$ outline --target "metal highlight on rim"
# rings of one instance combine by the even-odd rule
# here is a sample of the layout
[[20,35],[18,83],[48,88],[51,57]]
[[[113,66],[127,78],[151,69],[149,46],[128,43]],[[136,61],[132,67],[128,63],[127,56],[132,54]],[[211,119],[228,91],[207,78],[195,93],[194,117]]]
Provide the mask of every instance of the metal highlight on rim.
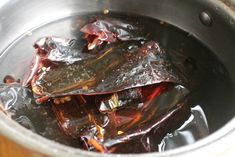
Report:
[[[27,129],[24,128],[17,123],[13,121],[6,116],[2,113],[0,113],[0,133],[19,144],[25,147],[33,150],[42,154],[52,156],[63,157],[70,156],[68,157],[79,156],[85,156],[90,157],[94,156],[99,157],[122,157],[126,156],[131,157],[138,157],[142,156],[151,157],[176,156],[189,155],[189,153],[198,154],[203,153],[214,150],[214,153],[221,153],[218,147],[225,139],[229,139],[232,144],[232,139],[235,138],[235,117],[223,127],[216,132],[209,136],[193,144],[182,147],[175,149],[163,152],[159,152],[143,154],[127,154],[123,155],[117,154],[103,154],[92,152],[90,152],[74,148],[57,143],[40,136]],[[226,10],[229,16],[235,19],[235,13],[229,9],[226,5],[219,1],[209,0],[208,1],[223,10]],[[235,140],[233,144],[235,145]],[[226,150],[225,146],[223,146]]]

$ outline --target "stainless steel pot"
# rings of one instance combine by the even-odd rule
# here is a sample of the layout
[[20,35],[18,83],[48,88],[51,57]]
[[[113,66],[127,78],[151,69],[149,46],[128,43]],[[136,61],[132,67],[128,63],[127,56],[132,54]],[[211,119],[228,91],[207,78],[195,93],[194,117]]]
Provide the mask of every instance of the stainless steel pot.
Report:
[[[105,9],[113,11],[129,12],[160,19],[180,28],[194,36],[212,50],[215,54],[223,63],[228,70],[232,81],[232,86],[235,87],[235,68],[234,64],[235,52],[235,46],[234,42],[235,36],[235,14],[233,10],[233,1],[205,0],[124,0],[52,0],[48,1],[26,0],[1,0],[0,5],[0,55],[5,52],[10,44],[16,41],[22,35],[28,31],[41,25],[66,17],[86,12],[101,11]],[[127,155],[131,157],[142,156],[150,157],[181,156],[196,156],[200,155],[207,156],[232,156],[235,152],[235,123],[234,117],[235,113],[235,104],[231,103],[216,103],[208,105],[214,105],[215,122],[221,128],[210,136],[196,143],[176,149],[164,152],[135,155]],[[62,145],[46,139],[22,127],[7,117],[0,111],[0,133],[10,139],[33,151],[38,152],[44,155],[61,157],[84,156],[125,156],[121,155],[100,154],[81,150]],[[1,68],[0,74],[10,70]],[[229,4],[229,7],[224,4]]]

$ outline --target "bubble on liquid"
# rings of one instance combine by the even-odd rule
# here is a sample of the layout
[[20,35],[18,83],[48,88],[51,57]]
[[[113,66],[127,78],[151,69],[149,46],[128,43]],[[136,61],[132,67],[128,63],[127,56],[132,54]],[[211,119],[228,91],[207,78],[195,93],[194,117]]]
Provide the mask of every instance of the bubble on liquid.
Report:
[[109,14],[110,11],[108,9],[104,9],[103,12],[103,14]]
[[148,65],[149,64],[142,64],[143,68],[146,68]]
[[[128,50],[131,54],[132,53],[137,51],[139,47],[136,45],[132,45],[128,46]],[[125,50],[124,49],[124,51],[125,51]]]

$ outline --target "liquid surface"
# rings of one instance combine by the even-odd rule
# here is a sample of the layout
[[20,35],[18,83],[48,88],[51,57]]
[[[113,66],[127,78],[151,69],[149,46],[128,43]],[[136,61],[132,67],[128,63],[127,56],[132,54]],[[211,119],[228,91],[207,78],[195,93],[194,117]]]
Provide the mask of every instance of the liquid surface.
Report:
[[[213,103],[217,102],[226,103],[230,103],[231,99],[232,91],[229,78],[227,73],[223,66],[209,50],[191,36],[180,30],[161,21],[139,16],[128,16],[124,14],[112,14],[107,16],[133,21],[143,24],[150,33],[151,38],[159,42],[162,47],[171,54],[171,58],[175,65],[184,71],[186,71],[190,83],[189,88],[193,95],[189,102],[192,108],[192,114],[188,121],[181,127],[172,133],[167,135],[159,145],[158,151],[163,151],[179,147],[184,145],[193,143],[219,128],[223,123],[212,123],[215,118],[214,114]],[[1,74],[0,79],[3,80],[4,76],[11,74],[14,78],[22,80],[26,72],[29,69],[31,60],[35,54],[34,52],[33,43],[40,37],[50,35],[71,38],[77,38],[81,36],[79,29],[84,20],[84,17],[90,17],[95,15],[88,15],[86,16],[81,16],[71,17],[45,25],[27,33],[16,42],[4,53],[0,59]],[[12,112],[15,120],[22,125],[43,136],[56,141],[75,147],[79,147],[80,143],[58,131],[59,129],[56,123],[55,117],[50,106],[42,106],[35,104],[31,106],[24,106],[16,109]],[[203,110],[204,110],[208,121],[205,118]],[[3,107],[10,109],[8,106]],[[15,64],[9,64],[13,62]]]

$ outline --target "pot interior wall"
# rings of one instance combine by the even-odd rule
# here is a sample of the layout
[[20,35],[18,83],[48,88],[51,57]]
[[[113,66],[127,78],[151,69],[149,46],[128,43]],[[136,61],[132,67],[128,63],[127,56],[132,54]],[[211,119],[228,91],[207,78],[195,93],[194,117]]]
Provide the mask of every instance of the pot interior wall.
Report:
[[[7,46],[14,41],[21,35],[31,29],[52,21],[72,15],[88,12],[100,11],[106,9],[110,9],[111,11],[128,12],[162,20],[167,22],[189,33],[189,35],[195,37],[213,52],[216,57],[223,63],[224,67],[220,70],[224,72],[224,77],[229,78],[230,82],[227,82],[225,86],[218,86],[218,88],[210,87],[215,89],[215,93],[207,93],[209,94],[199,97],[206,102],[204,106],[202,106],[207,115],[210,114],[209,124],[211,126],[211,131],[214,131],[228,122],[235,115],[234,98],[235,72],[235,62],[233,61],[235,57],[235,45],[233,40],[235,36],[235,21],[228,8],[225,7],[218,2],[211,0],[196,0],[192,1],[184,0],[148,0],[144,1],[140,0],[128,0],[124,1],[116,0],[86,0],[88,1],[78,0],[65,1],[61,0],[46,2],[31,0],[33,1],[22,0],[21,2],[13,1],[7,4],[0,9],[0,16],[1,20],[0,31],[1,36],[0,45],[0,51],[4,52]],[[211,26],[207,26],[201,23],[199,16],[201,12],[207,12],[211,17],[213,22]],[[205,78],[205,83],[210,83],[213,79],[207,74]],[[9,69],[1,68],[0,74],[9,73]],[[210,86],[216,86],[221,82],[213,82]],[[63,26],[58,26],[58,31],[63,30]],[[24,53],[19,50],[22,54],[18,54],[24,57]],[[221,91],[219,96],[216,90]],[[222,77],[220,81],[225,81]]]

